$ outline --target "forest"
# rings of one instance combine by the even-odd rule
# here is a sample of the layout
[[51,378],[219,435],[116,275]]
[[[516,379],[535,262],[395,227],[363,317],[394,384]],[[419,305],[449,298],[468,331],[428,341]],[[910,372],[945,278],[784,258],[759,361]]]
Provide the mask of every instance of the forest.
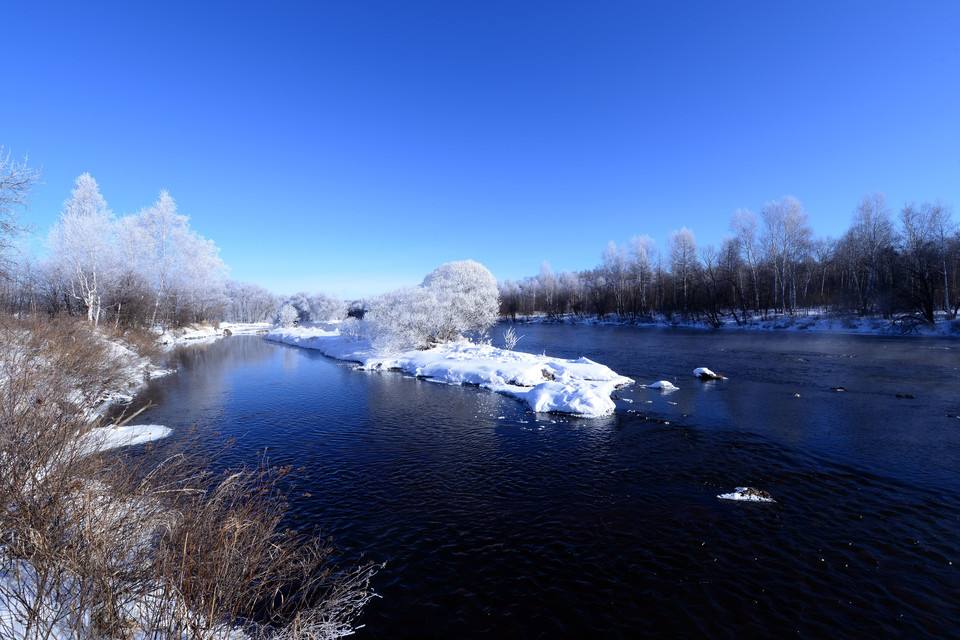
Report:
[[955,319],[960,308],[960,235],[949,208],[939,202],[907,203],[895,214],[881,193],[865,196],[854,210],[847,231],[839,238],[815,238],[801,201],[789,196],[765,204],[758,214],[740,209],[731,216],[729,236],[718,245],[698,246],[693,231],[684,227],[670,235],[667,250],[661,253],[650,236],[636,236],[625,246],[609,243],[598,266],[584,271],[556,273],[545,262],[537,276],[500,283],[501,315],[512,318],[529,315],[618,317],[625,320],[680,319],[718,326],[729,320],[741,325],[759,317],[805,312],[853,314],[886,318],[906,328],[935,323],[940,317]]
[[46,239],[47,256],[39,261],[15,252],[15,240],[24,227],[17,214],[40,175],[23,161],[16,160],[0,149],[0,276],[0,304],[5,312],[21,315],[37,314],[83,316],[95,327],[107,323],[115,326],[174,327],[190,323],[219,321],[256,322],[271,319],[278,305],[277,297],[259,285],[231,281],[216,244],[191,228],[189,218],[178,211],[177,203],[167,191],[161,191],[155,202],[134,213],[118,216],[111,210],[95,178],[86,172],[75,179],[73,187]]

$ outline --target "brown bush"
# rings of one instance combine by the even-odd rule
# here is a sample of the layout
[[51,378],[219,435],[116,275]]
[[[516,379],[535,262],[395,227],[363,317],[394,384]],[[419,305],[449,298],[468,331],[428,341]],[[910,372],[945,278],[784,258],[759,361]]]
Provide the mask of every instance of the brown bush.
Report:
[[144,467],[144,457],[134,460],[121,452],[91,454],[78,444],[92,426],[86,410],[117,382],[107,347],[84,327],[66,321],[37,324],[0,320],[0,570],[0,609],[13,615],[0,615],[0,638],[47,638],[57,632],[80,638],[128,638],[139,632],[157,638],[217,638],[241,628],[251,637],[303,639],[340,637],[351,632],[355,619],[372,596],[370,582],[378,567],[369,564],[345,572],[332,564],[333,549],[328,542],[281,528],[287,508],[278,484],[287,470],[270,470],[264,465],[215,476],[205,470],[204,462],[180,450]]

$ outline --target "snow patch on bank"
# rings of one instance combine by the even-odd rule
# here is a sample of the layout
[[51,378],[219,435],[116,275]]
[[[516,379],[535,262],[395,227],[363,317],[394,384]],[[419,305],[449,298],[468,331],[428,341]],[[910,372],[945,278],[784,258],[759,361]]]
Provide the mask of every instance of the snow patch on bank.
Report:
[[123,447],[138,445],[165,438],[173,432],[166,426],[146,424],[148,425],[139,425],[100,427],[94,428],[84,435],[80,445],[84,453],[100,452]]
[[108,350],[108,355],[117,368],[118,374],[114,383],[95,403],[93,407],[83,407],[87,415],[91,420],[104,416],[112,406],[119,404],[129,404],[136,394],[140,392],[149,380],[171,374],[174,370],[159,368],[148,358],[139,354],[119,339],[98,334]]
[[358,363],[367,370],[394,370],[436,382],[475,385],[519,399],[536,412],[556,412],[588,417],[600,417],[614,412],[615,404],[611,396],[616,389],[631,384],[633,380],[615,373],[610,368],[583,357],[571,360],[506,350],[491,346],[462,342],[442,344],[427,350],[414,350],[389,354],[377,353],[367,342],[340,335],[334,324],[317,326],[277,328],[265,334],[268,340],[319,351],[328,357]]

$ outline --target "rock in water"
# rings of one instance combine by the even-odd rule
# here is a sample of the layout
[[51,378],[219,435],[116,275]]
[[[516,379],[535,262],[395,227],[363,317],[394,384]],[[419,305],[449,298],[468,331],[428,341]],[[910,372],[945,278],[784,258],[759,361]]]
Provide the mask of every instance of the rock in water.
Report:
[[660,390],[663,392],[670,392],[678,390],[678,387],[677,387],[669,381],[665,380],[660,380],[655,382],[648,385],[647,386],[648,389],[653,389]]
[[701,380],[721,380],[725,379],[725,377],[714,372],[708,368],[704,367],[698,367],[693,371],[693,375]]
[[716,497],[723,500],[744,501],[770,503],[774,503],[775,501],[769,492],[750,487],[737,487],[733,492],[720,494]]

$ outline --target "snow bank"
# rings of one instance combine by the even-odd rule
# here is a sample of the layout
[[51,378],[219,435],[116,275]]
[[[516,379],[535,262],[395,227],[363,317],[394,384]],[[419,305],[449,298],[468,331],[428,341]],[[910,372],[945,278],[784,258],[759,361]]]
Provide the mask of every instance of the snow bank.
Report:
[[115,364],[118,374],[114,383],[96,402],[93,407],[83,407],[88,416],[91,420],[104,416],[113,405],[129,403],[144,386],[148,380],[164,376],[174,372],[174,370],[160,368],[151,362],[149,358],[140,355],[119,339],[97,334],[107,348],[109,357]]
[[166,331],[158,328],[158,343],[167,348],[188,344],[194,344],[206,342],[212,342],[228,335],[252,335],[266,333],[273,325],[269,323],[233,323],[223,322],[217,327],[207,324],[197,324]]
[[734,492],[720,494],[716,497],[723,500],[759,502],[766,503],[774,503],[775,501],[771,495],[767,492],[750,487],[737,487]]
[[85,453],[101,452],[117,448],[142,444],[167,437],[173,431],[163,425],[133,425],[118,427],[98,427],[85,434],[80,445]]
[[377,353],[364,341],[341,336],[335,324],[316,326],[276,328],[265,335],[268,340],[320,351],[329,357],[359,363],[363,368],[373,370],[395,370],[436,382],[475,385],[522,400],[534,411],[567,413],[587,417],[600,417],[614,412],[615,404],[610,395],[618,388],[631,384],[633,380],[617,374],[608,367],[585,358],[570,360],[501,349],[488,345],[479,345],[465,342],[447,343],[425,350],[415,350],[389,354]]

